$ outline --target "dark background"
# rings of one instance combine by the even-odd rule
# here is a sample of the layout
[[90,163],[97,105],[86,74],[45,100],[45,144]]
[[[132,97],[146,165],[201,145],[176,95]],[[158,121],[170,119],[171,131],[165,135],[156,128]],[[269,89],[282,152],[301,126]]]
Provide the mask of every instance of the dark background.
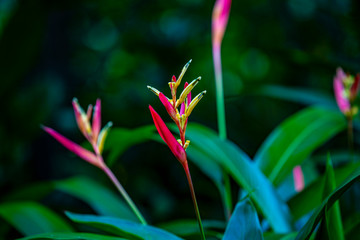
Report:
[[[189,119],[217,130],[214,79],[211,48],[211,17],[214,1],[197,0],[157,1],[140,0],[66,1],[33,0],[29,1],[0,0],[0,97],[1,101],[0,128],[0,187],[1,197],[35,182],[62,179],[80,174],[88,176],[112,188],[110,183],[101,171],[74,156],[40,129],[41,124],[52,127],[76,142],[82,143],[84,139],[77,128],[71,103],[73,97],[77,97],[84,108],[99,97],[102,101],[103,126],[110,119],[116,127],[134,128],[153,123],[148,108],[149,103],[162,115],[164,120],[170,121],[159,101],[145,86],[150,85],[169,95],[168,82],[173,74],[178,76],[183,66],[189,59],[193,60],[185,76],[186,82],[202,75],[202,80],[194,90],[193,95],[206,89],[207,93]],[[262,0],[233,1],[227,30],[223,42],[222,53],[228,137],[252,157],[265,138],[280,122],[306,105],[306,98],[295,102],[273,98],[260,93],[264,86],[277,85],[293,88],[303,88],[318,92],[333,102],[332,81],[337,66],[342,66],[346,72],[354,74],[360,71],[360,54],[359,1],[341,0]],[[180,165],[164,145],[151,141],[130,147],[111,168],[150,222],[156,223],[173,219],[194,218],[192,206],[184,173]],[[224,219],[220,197],[214,184],[194,166],[190,164],[203,218]],[[91,213],[91,209],[69,196],[55,192],[41,201],[59,212],[65,209]],[[339,136],[336,147],[347,146],[344,136]],[[238,189],[234,184],[234,195]]]

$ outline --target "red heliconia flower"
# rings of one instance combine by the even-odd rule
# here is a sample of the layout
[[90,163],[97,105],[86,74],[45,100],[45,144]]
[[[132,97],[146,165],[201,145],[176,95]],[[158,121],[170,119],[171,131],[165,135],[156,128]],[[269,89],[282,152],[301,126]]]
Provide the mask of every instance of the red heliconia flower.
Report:
[[[169,82],[169,86],[171,91],[171,99],[167,97],[162,93],[156,89],[152,87],[148,86],[149,89],[157,95],[164,106],[169,115],[179,128],[180,138],[178,141],[185,151],[191,141],[185,140],[185,134],[188,118],[194,108],[198,103],[206,92],[204,91],[200,93],[193,99],[191,99],[191,91],[198,83],[201,79],[201,77],[194,79],[190,84],[186,82],[183,90],[180,95],[178,99],[176,95],[177,90],[184,75],[191,61],[191,60],[183,67],[182,71],[177,79],[174,75],[171,82]],[[180,106],[180,112],[178,109]]]
[[[80,106],[76,98],[74,98],[72,103],[77,124],[80,130],[85,137],[90,143],[93,147],[94,153],[84,148],[70,140],[65,137],[56,131],[48,127],[43,126],[42,128],[49,134],[53,137],[66,148],[81,158],[90,163],[100,168],[104,168],[105,164],[101,156],[103,149],[105,140],[109,130],[112,125],[112,122],[109,122],[100,132],[101,124],[101,103],[100,99],[97,99],[96,104],[94,108],[90,104],[85,114],[84,110]],[[91,126],[90,122],[91,118],[92,110],[94,110],[92,124]]]

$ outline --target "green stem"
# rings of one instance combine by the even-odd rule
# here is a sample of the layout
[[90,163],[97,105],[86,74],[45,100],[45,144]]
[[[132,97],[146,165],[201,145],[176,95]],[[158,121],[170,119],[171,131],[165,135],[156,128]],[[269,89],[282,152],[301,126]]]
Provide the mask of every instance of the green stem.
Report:
[[[219,135],[220,139],[224,140],[227,138],[226,125],[225,108],[223,88],[222,70],[221,57],[221,45],[215,44],[213,46],[213,58],[215,74],[216,94],[217,115]],[[225,183],[225,188],[223,193],[220,194],[225,195],[223,198],[225,216],[228,220],[232,209],[231,194],[231,190],[230,185],[227,180],[229,180],[227,173],[223,170],[223,175]]]
[[350,116],[347,118],[348,126],[348,138],[349,152],[351,157],[350,157],[353,162],[354,159],[354,154],[353,150],[354,152],[353,144],[354,146],[353,139],[353,121],[352,116]]
[[224,99],[223,86],[222,74],[221,55],[221,49],[220,45],[214,45],[213,48],[213,57],[215,74],[216,92],[216,98],[217,112],[218,124],[219,134],[220,138],[224,140],[225,139],[227,138],[226,128],[225,109]]
[[187,162],[183,165],[186,174],[190,189],[191,194],[194,207],[195,211],[199,226],[202,237],[203,240],[206,240],[205,235],[203,228],[201,219],[200,214],[198,207],[194,189],[190,173]]
[[226,219],[229,220],[231,216],[232,208],[232,197],[231,190],[230,179],[228,175],[225,171],[223,171],[224,185],[224,194],[223,192],[224,197],[223,201],[225,206],[224,211]]
[[[110,169],[105,165],[103,168],[104,171],[116,187],[120,193],[124,198],[127,203],[143,225],[147,225],[147,223],[146,221],[136,206],[127,193],[123,187]],[[105,202],[104,204],[106,204]]]

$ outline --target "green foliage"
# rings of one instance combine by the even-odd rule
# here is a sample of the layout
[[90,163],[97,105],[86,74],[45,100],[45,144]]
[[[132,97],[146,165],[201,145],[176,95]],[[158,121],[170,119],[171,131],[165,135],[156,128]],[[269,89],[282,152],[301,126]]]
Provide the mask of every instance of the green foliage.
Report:
[[228,224],[224,235],[223,240],[245,240],[249,239],[258,240],[263,240],[262,229],[255,209],[251,202],[247,198],[237,204],[230,220]]
[[275,193],[273,186],[246,154],[233,143],[227,140],[225,141],[221,140],[215,132],[203,126],[196,124],[190,124],[187,128],[187,135],[192,142],[192,144],[187,151],[191,160],[193,159],[192,152],[195,148],[195,152],[203,154],[201,156],[195,155],[204,159],[208,162],[214,162],[224,167],[239,185],[249,192],[250,196],[263,215],[266,217],[274,231],[281,233],[287,232],[291,230],[290,217],[287,206]]
[[266,176],[277,186],[286,176],[290,174],[293,168],[297,165],[301,164],[315,149],[341,131],[345,128],[346,124],[343,116],[340,112],[329,109],[317,107],[310,107],[290,117],[277,127],[264,142],[255,156],[254,160]]
[[77,240],[75,239],[84,240],[124,240],[126,239],[112,236],[101,235],[99,234],[85,233],[46,233],[44,234],[40,234],[34,235],[27,237],[19,239],[22,240],[38,240],[36,239],[41,240],[47,239],[52,240],[50,239],[63,240]]
[[35,202],[23,202],[18,202],[2,203],[0,206],[0,216],[6,220],[20,232],[24,235],[27,236],[35,234],[51,232],[71,232],[72,228],[64,219],[54,212],[46,207],[42,205]]
[[152,239],[167,240],[178,240],[182,239],[174,235],[158,228],[129,221],[117,218],[91,215],[78,214],[66,212],[66,214],[72,221],[90,226],[104,231],[110,233],[114,234],[131,239],[141,239],[148,240]]
[[352,172],[350,176],[333,191],[322,203],[316,210],[304,226],[299,232],[299,233],[296,238],[296,240],[298,240],[309,239],[312,233],[321,220],[322,220],[326,213],[333,205],[352,185],[360,180],[360,168],[357,168]]
[[55,188],[72,196],[82,200],[88,204],[98,213],[107,216],[112,216],[134,221],[138,221],[137,217],[134,214],[124,202],[120,200],[121,196],[112,191],[109,190],[104,186],[91,179],[84,177],[74,177],[66,180],[55,182]]

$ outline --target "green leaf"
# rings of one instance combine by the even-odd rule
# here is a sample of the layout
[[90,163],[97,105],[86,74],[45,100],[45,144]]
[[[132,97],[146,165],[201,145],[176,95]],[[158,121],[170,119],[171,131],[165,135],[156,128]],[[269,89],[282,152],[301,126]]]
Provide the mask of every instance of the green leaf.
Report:
[[245,199],[245,200],[237,204],[228,224],[224,235],[223,240],[246,240],[250,239],[255,240],[262,240],[263,238],[262,231],[256,210],[252,204],[249,199]]
[[264,240],[294,240],[296,238],[297,232],[291,232],[293,233],[285,234],[268,233],[264,233]]
[[[199,235],[199,226],[197,221],[195,220],[177,220],[175,221],[169,222],[161,224],[158,225],[158,227],[175,234],[180,236],[187,237],[188,236]],[[217,237],[218,233],[210,230],[214,229],[222,230],[220,231],[223,232],[226,226],[225,222],[214,220],[203,220],[202,223],[207,237],[211,236],[212,235]]]
[[221,140],[215,132],[199,124],[190,124],[187,128],[187,135],[191,141],[190,145],[187,152],[191,160],[195,158],[201,158],[205,161],[217,163],[230,173],[236,182],[250,193],[250,196],[256,205],[268,220],[272,228],[279,233],[283,233],[291,231],[290,221],[290,215],[287,206],[277,195],[272,185],[268,180],[246,154],[233,143],[227,140],[225,141]]
[[356,182],[360,181],[360,168],[358,168],[338,187],[324,200],[319,208],[315,211],[307,222],[304,226],[299,232],[299,233],[296,238],[296,240],[298,240],[309,239],[312,233],[318,224],[322,219],[324,216],[326,211],[331,208],[331,207],[342,195],[345,192]]
[[155,128],[152,124],[148,126],[145,126],[134,129],[116,128],[112,128],[107,137],[104,149],[104,151],[109,151],[109,155],[107,156],[106,161],[109,166],[113,165],[121,154],[126,151],[129,147],[152,139],[153,133]]
[[63,218],[59,216],[55,213],[46,207],[35,202],[13,202],[9,203],[4,203],[0,205],[0,216],[2,217],[24,235],[26,236],[36,234],[50,232],[71,232],[72,230],[71,226],[66,223]]
[[[325,221],[323,221],[324,226],[326,227],[327,233],[326,237],[330,240],[343,240],[344,238],[344,234],[341,217],[340,208],[339,202],[337,200],[330,209],[326,209],[325,212]],[[323,195],[323,200],[336,188],[336,184],[335,179],[334,172],[331,161],[330,156],[328,156],[326,167],[324,186]]]
[[82,200],[88,204],[98,213],[102,215],[111,216],[127,219],[127,220],[138,221],[138,219],[125,203],[126,202],[121,201],[121,195],[115,193],[111,191],[97,182],[88,178],[84,177],[76,177],[56,182],[56,189],[57,189]]
[[84,240],[125,240],[124,238],[120,238],[112,236],[108,236],[104,235],[89,233],[59,233],[55,232],[53,233],[49,233],[39,234],[19,239],[20,240],[40,239],[39,240],[45,239],[49,239],[66,240],[77,240],[75,239]]
[[180,240],[180,238],[170,233],[158,228],[129,221],[112,217],[108,217],[91,215],[78,214],[67,212],[65,213],[71,220],[75,222],[84,224],[119,236],[132,239],[138,239],[151,240],[155,239],[162,240]]
[[284,178],[291,173],[292,169],[297,165],[301,164],[315,149],[341,131],[346,128],[346,122],[344,116],[338,111],[317,107],[310,107],[295,114],[287,119],[276,128],[269,136],[262,145],[256,154],[254,160],[263,172],[275,185],[279,185]]
[[297,88],[293,88],[281,86],[273,85],[266,85],[268,86],[263,86],[257,89],[255,93],[257,93],[266,96],[275,98],[294,102],[307,105],[321,105],[333,107],[335,110],[337,107],[333,97],[328,94],[324,92],[316,91],[309,89]]
[[[294,220],[297,220],[317,207],[322,203],[322,192],[324,180],[324,176],[317,178],[317,180],[307,187],[301,192],[292,198],[288,203],[290,209]],[[354,163],[350,163],[340,168],[334,169],[335,179],[337,183],[341,183],[356,169],[360,166],[360,162],[356,162]]]

